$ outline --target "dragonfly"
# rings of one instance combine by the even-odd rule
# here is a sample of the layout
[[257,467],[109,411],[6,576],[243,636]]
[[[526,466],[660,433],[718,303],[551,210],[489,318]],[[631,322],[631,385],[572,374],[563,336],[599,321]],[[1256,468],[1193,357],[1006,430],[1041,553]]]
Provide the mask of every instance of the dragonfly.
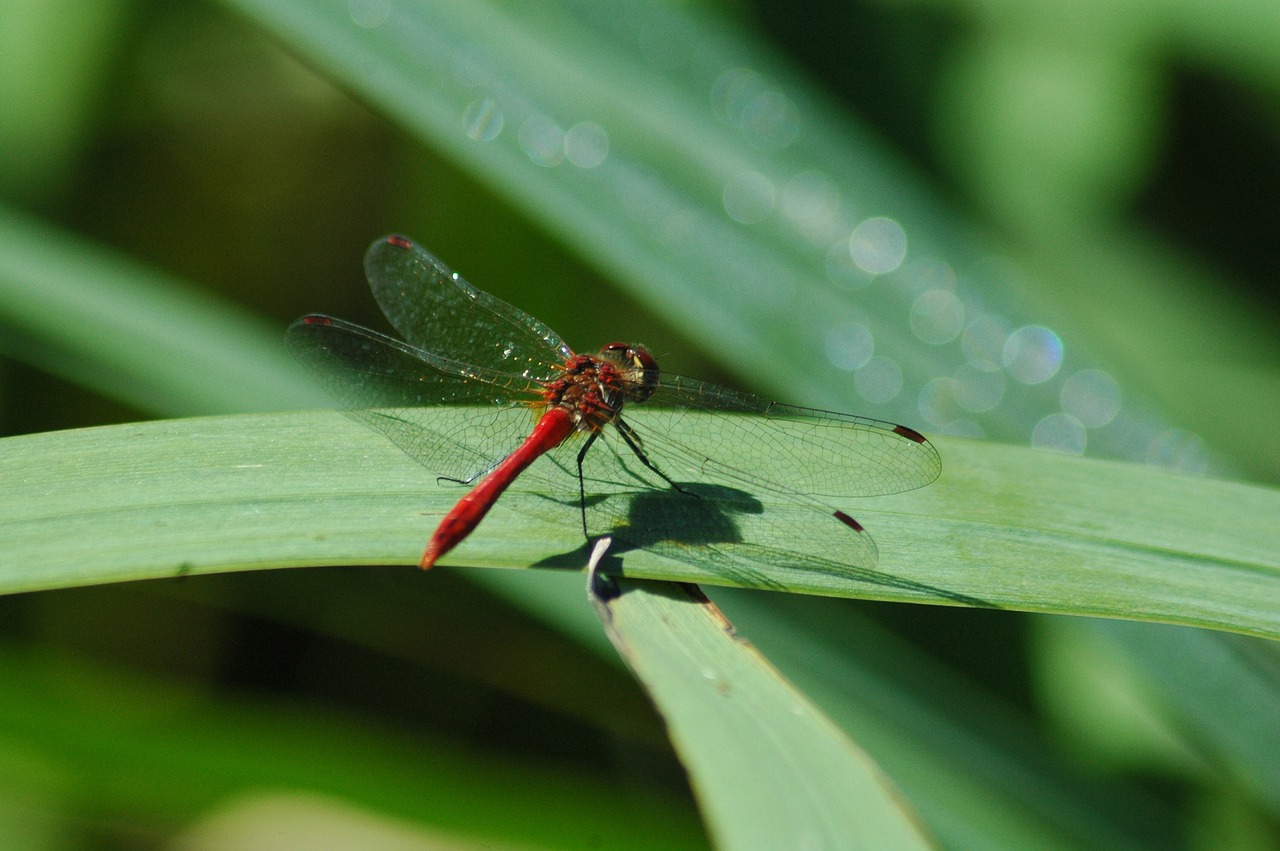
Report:
[[734,547],[750,544],[737,529],[733,515],[773,512],[777,534],[794,536],[797,551],[821,549],[819,559],[871,569],[877,561],[877,546],[859,521],[827,500],[898,493],[930,484],[941,473],[940,457],[931,443],[913,428],[865,417],[786,405],[698,380],[664,373],[644,346],[613,342],[590,354],[576,354],[554,330],[523,311],[475,287],[404,235],[391,235],[375,241],[365,256],[365,269],[375,300],[402,340],[322,313],[305,316],[292,323],[285,338],[290,349],[316,372],[347,412],[383,435],[442,480],[470,487],[431,535],[419,563],[426,570],[466,539],[516,481],[560,506],[572,506],[587,539],[608,534],[640,547],[678,554],[703,545],[733,560]]

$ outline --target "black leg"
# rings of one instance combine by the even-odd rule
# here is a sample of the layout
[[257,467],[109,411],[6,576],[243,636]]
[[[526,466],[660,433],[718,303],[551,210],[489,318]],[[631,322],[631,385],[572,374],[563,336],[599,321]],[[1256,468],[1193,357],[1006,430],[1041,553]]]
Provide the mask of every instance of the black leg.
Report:
[[649,459],[641,447],[639,439],[628,424],[623,421],[619,416],[612,421],[624,441],[641,463],[661,478],[677,491],[685,495],[698,496],[687,491],[670,478]]
[[584,442],[583,446],[577,456],[577,473],[579,485],[581,518],[584,538],[590,539],[590,534],[587,528],[584,478],[582,469],[585,456],[587,452],[599,435],[600,431],[593,431]]

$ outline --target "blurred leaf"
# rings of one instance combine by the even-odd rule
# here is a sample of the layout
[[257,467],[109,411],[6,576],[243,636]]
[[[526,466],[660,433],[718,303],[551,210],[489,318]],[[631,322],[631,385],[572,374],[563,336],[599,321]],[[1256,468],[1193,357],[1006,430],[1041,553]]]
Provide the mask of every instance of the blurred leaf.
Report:
[[[538,5],[424,2],[393,4],[384,15],[352,16],[346,7],[285,0],[226,0],[311,62],[503,196],[731,368],[792,402],[863,411],[883,419],[915,421],[914,390],[960,365],[960,344],[923,346],[909,324],[914,299],[933,288],[954,289],[956,272],[981,261],[972,243],[960,237],[913,179],[842,114],[746,31],[691,4],[559,2]],[[870,403],[850,379],[849,337],[869,328],[878,362],[909,389]],[[1026,435],[1057,389],[1032,388],[999,415],[1019,419],[1018,427],[975,416],[994,433]],[[854,230],[869,219],[863,263],[859,268],[850,252]],[[987,273],[983,284],[996,290],[1003,280]]]
[[0,725],[56,771],[62,796],[87,798],[100,812],[149,813],[171,822],[185,820],[247,789],[311,790],[375,811],[465,835],[562,847],[575,839],[583,848],[599,842],[610,848],[703,848],[701,832],[682,807],[600,783],[598,779],[463,747],[419,733],[409,735],[375,728],[313,706],[258,698],[251,701],[213,700],[199,688],[61,656],[9,648],[0,652]]
[[[787,401],[858,412],[958,433],[1025,442],[1047,421],[1073,429],[1061,445],[1087,444],[1088,452],[1203,470],[1213,450],[1234,454],[1262,476],[1274,473],[1275,435],[1238,439],[1257,418],[1256,401],[1202,382],[1200,401],[1190,400],[1179,354],[1190,328],[1205,339],[1195,350],[1215,363],[1243,349],[1256,369],[1275,348],[1260,326],[1199,322],[1200,293],[1243,322],[1249,313],[1224,303],[1220,284],[1182,263],[1178,275],[1192,279],[1181,300],[1163,289],[1171,258],[1126,235],[1109,240],[1114,223],[1062,232],[1052,252],[1022,257],[983,242],[945,211],[907,170],[840,108],[753,34],[711,10],[684,3],[606,3],[571,0],[538,4],[423,2],[359,7],[319,6],[298,0],[225,0],[424,142],[456,163],[591,261],[735,372]],[[1077,413],[1062,402],[1068,381],[1095,368],[1119,385],[1114,418],[1106,428],[1072,424]],[[1022,326],[1036,330],[1053,371],[1042,380],[1011,379],[999,367],[1011,334]],[[1216,441],[1207,448],[1193,434],[1180,441],[1147,395]],[[1109,326],[1135,315],[1159,317],[1136,336],[1160,336],[1138,347]],[[1138,299],[1137,313],[1120,294]]]
[[1280,817],[1280,738],[1276,734],[1276,719],[1280,717],[1280,643],[1249,640],[1236,635],[1207,635],[1199,631],[1173,628],[1143,629],[1133,623],[1099,622],[1091,630],[1113,645],[1123,647],[1132,658],[1154,702],[1193,749],[1243,784],[1250,794],[1267,806],[1274,817]]
[[0,31],[0,111],[6,118],[0,125],[0,184],[6,197],[44,198],[67,179],[95,112],[93,104],[105,86],[111,59],[130,4],[120,0],[61,0],[55,4],[6,0],[0,7],[6,25]]
[[1043,619],[1037,626],[1037,673],[1047,712],[1082,759],[1110,773],[1160,770],[1164,773],[1208,783],[1220,773],[1232,778],[1232,794],[1257,802],[1275,815],[1280,814],[1280,742],[1277,738],[1275,719],[1280,717],[1280,644],[1231,634],[1164,625],[1093,619]]
[[289,409],[315,405],[325,398],[318,390],[307,391],[311,380],[279,343],[281,331],[221,300],[77,237],[0,207],[0,351],[115,396],[142,409],[172,415]]

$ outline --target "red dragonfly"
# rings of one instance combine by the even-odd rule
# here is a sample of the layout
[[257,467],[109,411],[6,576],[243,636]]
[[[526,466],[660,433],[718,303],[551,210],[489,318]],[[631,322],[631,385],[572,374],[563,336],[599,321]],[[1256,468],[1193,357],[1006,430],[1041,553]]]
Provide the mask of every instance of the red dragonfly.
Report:
[[[441,522],[426,547],[419,566],[427,569],[467,537],[519,475],[533,482],[531,490],[580,511],[584,535],[607,534],[679,557],[682,545],[710,546],[735,561],[734,546],[747,544],[727,514],[766,512],[753,494],[763,493],[799,512],[777,509],[773,528],[796,538],[797,551],[815,552],[822,561],[869,569],[876,562],[876,547],[857,520],[820,497],[888,495],[927,485],[941,473],[938,452],[920,433],[908,427],[862,417],[785,405],[685,377],[662,374],[650,352],[639,346],[612,342],[595,354],[575,354],[552,329],[517,308],[475,288],[410,239],[393,234],[374,243],[365,256],[365,269],[377,302],[404,341],[325,315],[307,315],[289,327],[289,347],[322,375],[333,393],[358,417],[443,479],[474,486]],[[764,469],[781,480],[774,482],[757,471]],[[439,408],[452,405],[452,417]]]

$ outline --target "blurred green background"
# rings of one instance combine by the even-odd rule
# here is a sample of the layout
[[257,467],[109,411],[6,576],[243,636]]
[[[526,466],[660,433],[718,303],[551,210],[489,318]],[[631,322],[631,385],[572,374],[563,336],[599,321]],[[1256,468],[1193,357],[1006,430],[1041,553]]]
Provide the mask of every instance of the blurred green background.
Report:
[[[4,278],[29,280],[73,257],[84,280],[138,279],[198,301],[261,345],[299,314],[316,310],[384,328],[361,276],[360,256],[376,236],[406,232],[481,287],[521,306],[585,349],[612,338],[644,341],[673,370],[805,403],[900,420],[923,429],[1171,465],[1263,482],[1280,482],[1277,219],[1280,207],[1280,7],[1271,2],[1049,3],[1032,0],[649,4],[402,4],[421,26],[475,26],[475,49],[449,55],[459,77],[511,117],[495,142],[474,115],[442,117],[369,94],[402,65],[374,68],[324,54],[326,16],[374,33],[387,9],[377,2],[319,3],[310,27],[305,4],[2,1],[0,13],[0,257]],[[580,634],[548,626],[581,592],[521,576],[516,587],[393,569],[280,571],[18,595],[0,600],[0,848],[155,848],[205,839],[235,848],[252,824],[312,826],[327,838],[444,836],[539,847],[696,847],[704,841],[684,777],[640,691],[587,624]],[[1242,779],[1155,687],[1107,630],[1011,613],[753,597],[740,611],[823,625],[826,648],[875,643],[869,668],[902,694],[883,703],[890,718],[919,702],[949,720],[929,745],[963,764],[964,731],[1015,752],[977,772],[997,789],[1031,771],[1027,808],[1046,847],[1279,848],[1280,789]],[[47,290],[8,290],[0,318],[0,435],[304,404],[269,390],[253,366],[185,373],[185,388],[144,384],[151,344],[102,349],[121,327],[115,289],[60,304]],[[940,320],[919,306],[926,290],[1004,330],[1043,326],[1066,353],[1052,381],[975,381],[970,337],[929,338]],[[610,160],[572,170],[516,130],[517,104],[540,96],[567,129],[593,122],[607,133]],[[828,231],[881,215],[901,224],[910,262],[877,278],[829,251]],[[947,847],[1024,847],[1007,809],[925,817]],[[704,270],[718,247],[801,293],[791,301],[727,288],[751,269]],[[1065,387],[1081,373],[1121,411],[1093,425],[1070,416]],[[631,179],[637,216],[660,220],[651,239],[591,197],[599,186],[621,194]],[[867,378],[863,328],[901,373],[896,393]],[[1278,679],[1275,652],[1250,646],[1269,683]],[[406,50],[433,33],[397,30]],[[768,616],[749,637],[768,649]],[[964,391],[1000,393],[987,405]],[[71,322],[69,310],[103,300]]]

